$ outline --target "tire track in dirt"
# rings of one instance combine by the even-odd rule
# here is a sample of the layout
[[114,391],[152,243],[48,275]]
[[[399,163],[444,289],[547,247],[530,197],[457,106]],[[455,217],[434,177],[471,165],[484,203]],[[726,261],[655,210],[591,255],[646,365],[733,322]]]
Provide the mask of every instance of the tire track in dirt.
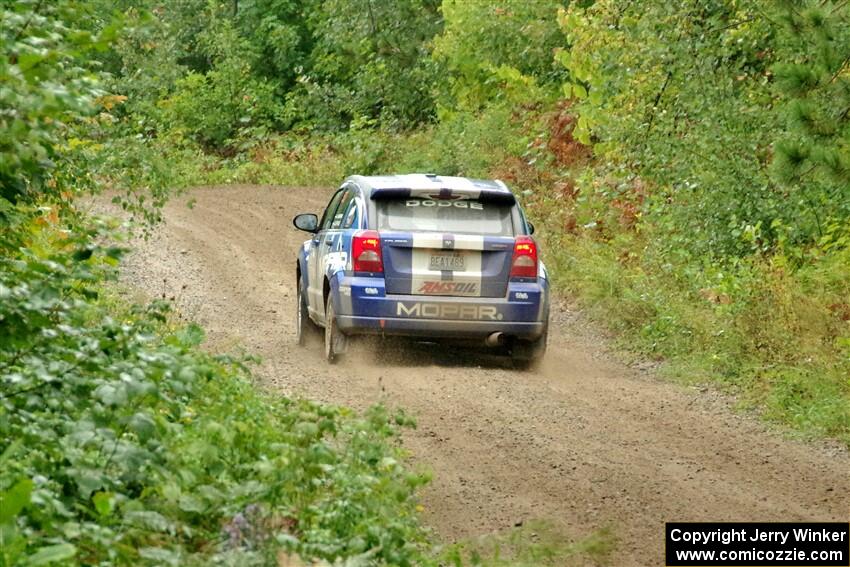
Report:
[[606,525],[620,539],[612,563],[618,565],[663,565],[664,521],[745,521],[848,520],[850,516],[850,459],[845,449],[825,443],[808,444],[784,438],[751,417],[733,413],[723,396],[674,385],[615,362],[578,316],[562,308],[554,310],[549,353],[543,367],[536,373],[515,372],[497,358],[466,352],[406,345],[355,354],[340,366],[330,367],[322,360],[319,345],[303,350],[294,343],[294,269],[296,249],[307,238],[290,226],[296,212],[319,212],[330,194],[330,189],[234,186],[193,189],[194,208],[187,208],[183,197],[165,207],[165,224],[127,260],[125,280],[152,296],[172,298],[183,315],[207,327],[210,349],[241,347],[264,358],[257,373],[271,389],[362,409],[380,400],[414,414],[419,427],[403,436],[415,464],[433,470],[435,479],[422,493],[426,522],[447,542],[503,530],[536,518],[550,521],[567,537],[583,537]]

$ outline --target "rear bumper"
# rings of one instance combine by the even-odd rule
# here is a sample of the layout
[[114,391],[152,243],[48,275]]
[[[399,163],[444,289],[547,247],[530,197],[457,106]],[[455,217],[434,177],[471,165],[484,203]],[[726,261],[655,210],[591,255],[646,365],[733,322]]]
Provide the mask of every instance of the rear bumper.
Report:
[[510,282],[506,297],[494,298],[441,296],[431,295],[386,295],[383,278],[344,276],[339,278],[334,286],[338,327],[346,334],[375,334],[443,338],[483,338],[495,332],[501,332],[510,337],[532,340],[538,338],[544,333],[548,318],[548,285],[543,277],[534,283]]

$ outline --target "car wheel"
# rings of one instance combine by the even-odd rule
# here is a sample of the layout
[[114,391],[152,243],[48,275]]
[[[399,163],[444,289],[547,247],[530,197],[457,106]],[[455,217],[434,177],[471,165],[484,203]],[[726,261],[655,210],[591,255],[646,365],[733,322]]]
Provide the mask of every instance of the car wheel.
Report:
[[347,344],[347,338],[339,329],[336,322],[332,299],[329,295],[326,302],[326,312],[325,335],[324,339],[325,347],[325,357],[328,362],[332,364],[336,363],[345,352]]
[[536,368],[544,357],[547,347],[548,329],[545,329],[542,335],[538,339],[531,341],[516,340],[511,349],[511,357],[514,367],[523,370],[530,370]]
[[310,341],[311,337],[316,335],[316,328],[309,316],[306,297],[303,292],[301,280],[299,276],[297,283],[297,294],[296,299],[297,303],[296,316],[296,338],[298,346],[306,346]]

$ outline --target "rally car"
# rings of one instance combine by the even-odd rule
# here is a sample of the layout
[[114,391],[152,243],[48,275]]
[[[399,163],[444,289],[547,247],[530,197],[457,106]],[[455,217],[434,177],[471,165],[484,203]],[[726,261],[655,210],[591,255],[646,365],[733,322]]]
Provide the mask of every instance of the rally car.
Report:
[[293,225],[313,236],[300,247],[296,264],[297,294],[296,336],[302,346],[316,325],[324,329],[324,355],[331,364],[344,354],[350,337],[357,335],[409,336],[432,341],[475,341],[507,352],[517,366],[528,367],[543,356],[546,348],[549,310],[548,278],[529,224],[512,191],[502,182],[423,174],[384,176],[354,176],[347,178],[331,198],[320,219],[313,213],[296,215]]

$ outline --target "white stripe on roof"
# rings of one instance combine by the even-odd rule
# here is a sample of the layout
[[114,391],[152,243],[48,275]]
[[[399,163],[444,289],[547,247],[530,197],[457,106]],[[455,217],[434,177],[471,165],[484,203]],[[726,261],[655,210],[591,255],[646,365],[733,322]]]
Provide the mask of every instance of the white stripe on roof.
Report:
[[494,191],[510,193],[509,189],[502,183],[497,181],[472,179],[464,177],[446,176],[431,176],[423,174],[407,174],[403,175],[373,176],[355,176],[374,189],[400,188],[429,191],[443,189],[461,192],[478,192],[483,189]]

